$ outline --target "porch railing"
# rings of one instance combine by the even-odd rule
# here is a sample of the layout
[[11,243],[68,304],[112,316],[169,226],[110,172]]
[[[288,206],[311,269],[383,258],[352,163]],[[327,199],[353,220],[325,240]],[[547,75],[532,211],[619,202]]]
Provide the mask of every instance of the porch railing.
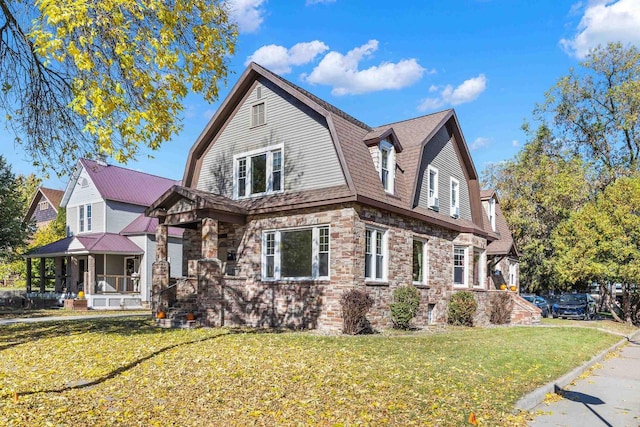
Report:
[[139,278],[131,276],[119,275],[99,275],[96,277],[95,294],[116,293],[139,293]]

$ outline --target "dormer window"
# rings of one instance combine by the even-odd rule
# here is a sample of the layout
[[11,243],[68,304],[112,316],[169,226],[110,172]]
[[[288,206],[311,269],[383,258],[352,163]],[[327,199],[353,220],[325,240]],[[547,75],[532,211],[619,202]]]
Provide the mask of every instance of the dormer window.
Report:
[[241,198],[258,195],[263,195],[283,191],[283,145],[277,145],[234,156],[234,197]]
[[379,172],[381,181],[386,192],[392,194],[394,193],[395,153],[393,145],[386,140],[382,140],[379,145]]

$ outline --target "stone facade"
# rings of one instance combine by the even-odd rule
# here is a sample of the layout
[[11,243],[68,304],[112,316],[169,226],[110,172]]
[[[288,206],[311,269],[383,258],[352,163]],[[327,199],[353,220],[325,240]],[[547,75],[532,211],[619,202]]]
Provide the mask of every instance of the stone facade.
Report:
[[[448,299],[457,290],[472,290],[483,308],[491,281],[486,275],[486,257],[481,286],[453,287],[453,248],[457,245],[482,252],[486,249],[486,239],[470,234],[456,232],[412,218],[355,203],[287,211],[279,216],[251,215],[243,226],[205,219],[196,229],[186,229],[183,239],[183,269],[196,278],[197,315],[201,323],[210,326],[245,326],[317,329],[339,331],[342,327],[341,295],[347,290],[356,287],[367,290],[375,302],[367,317],[374,328],[392,327],[390,308],[394,290],[399,286],[412,284],[413,252],[413,239],[417,238],[427,244],[427,283],[416,284],[421,293],[421,304],[413,325],[418,327],[446,323]],[[263,231],[296,229],[329,225],[330,245],[329,280],[264,280],[262,276]],[[368,227],[385,231],[387,244],[386,259],[387,272],[385,280],[365,280],[365,235]],[[180,288],[188,283],[193,288],[192,279],[178,286],[176,300],[188,301],[190,292],[181,292]],[[472,275],[472,256],[467,256],[466,276]],[[216,249],[220,259],[213,259],[203,255],[215,253]],[[211,238],[211,230],[216,230],[216,235]]]

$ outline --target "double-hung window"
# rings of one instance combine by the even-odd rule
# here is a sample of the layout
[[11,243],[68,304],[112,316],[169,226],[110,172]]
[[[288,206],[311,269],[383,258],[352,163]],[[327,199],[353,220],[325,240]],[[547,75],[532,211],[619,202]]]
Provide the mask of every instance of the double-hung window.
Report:
[[451,177],[450,184],[450,198],[451,196],[450,205],[450,215],[455,218],[458,218],[460,214],[459,211],[459,181],[455,178]]
[[381,179],[385,192],[393,194],[394,190],[395,157],[395,151],[393,145],[386,140],[382,140],[379,145],[379,151],[380,155],[379,162],[379,171]]
[[86,204],[88,205],[83,205],[79,206],[78,211],[78,230],[81,234],[83,232],[88,232],[92,230],[92,208],[90,204]]
[[317,227],[282,230],[264,231],[262,242],[262,276],[264,280],[294,279],[329,279],[329,260],[330,250],[328,226],[319,226]]
[[428,165],[428,192],[429,190],[428,199],[428,208],[435,210],[439,210],[438,181],[438,171],[435,167]]
[[466,271],[467,267],[467,263],[466,259],[467,253],[467,248],[463,246],[454,246],[453,259],[453,272],[454,286],[467,286],[467,275]]
[[427,242],[425,241],[413,238],[413,247],[412,280],[415,285],[426,285],[428,280],[427,271],[428,262],[427,253]]
[[367,228],[365,232],[365,279],[370,280],[386,280],[387,272],[386,260],[387,256],[387,240],[386,231],[374,228]]
[[234,192],[236,198],[241,198],[256,195],[270,194],[271,193],[283,191],[283,146],[279,145],[234,156]]

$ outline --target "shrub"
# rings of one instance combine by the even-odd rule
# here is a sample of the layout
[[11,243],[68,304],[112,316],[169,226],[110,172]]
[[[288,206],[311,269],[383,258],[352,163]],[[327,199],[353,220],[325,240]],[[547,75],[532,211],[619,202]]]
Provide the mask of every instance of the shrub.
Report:
[[393,301],[390,305],[391,315],[394,327],[401,329],[409,329],[411,320],[416,316],[420,302],[420,292],[415,286],[409,285],[407,286],[401,286],[395,289],[393,293]]
[[469,326],[473,326],[473,317],[477,309],[477,303],[472,292],[464,291],[458,291],[451,296],[448,309],[448,323],[454,325]]
[[513,308],[513,300],[511,296],[508,292],[495,292],[491,294],[490,301],[490,322],[493,324],[505,324],[510,323],[511,316]]
[[343,293],[341,297],[341,303],[343,318],[343,333],[347,334],[354,335],[364,332],[369,329],[369,324],[366,318],[367,313],[373,304],[373,300],[367,292],[357,289],[352,289]]

